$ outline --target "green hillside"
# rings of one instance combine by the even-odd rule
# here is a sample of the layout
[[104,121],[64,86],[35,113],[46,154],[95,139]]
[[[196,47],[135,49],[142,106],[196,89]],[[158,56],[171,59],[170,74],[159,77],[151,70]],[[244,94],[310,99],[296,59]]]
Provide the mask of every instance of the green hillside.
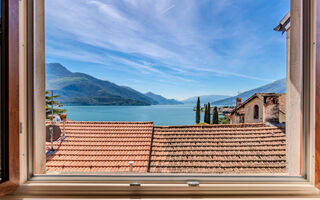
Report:
[[46,65],[46,90],[54,90],[55,94],[61,95],[60,100],[63,104],[68,105],[149,105],[158,104],[158,102],[131,88],[120,86],[115,84],[111,82],[98,79],[86,74],[82,73],[74,73],[70,72],[67,68],[58,63],[50,63]]
[[98,79],[86,74],[75,72],[76,73],[71,72],[65,67],[58,63],[50,63],[46,65],[46,90],[54,90],[54,93],[60,95],[59,101],[66,105],[119,105],[123,106],[134,105],[134,106],[141,105],[168,105],[183,104],[173,99],[167,99],[159,95],[150,92],[145,94],[143,94],[127,86],[120,86],[108,81]]

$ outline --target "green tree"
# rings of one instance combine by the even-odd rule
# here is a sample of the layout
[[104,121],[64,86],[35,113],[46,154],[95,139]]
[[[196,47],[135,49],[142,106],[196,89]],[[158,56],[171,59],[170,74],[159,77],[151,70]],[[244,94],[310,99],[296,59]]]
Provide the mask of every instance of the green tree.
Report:
[[200,97],[198,97],[196,109],[196,124],[199,124],[200,122],[200,117],[201,119],[200,112],[201,112],[200,109],[201,109],[200,104]]
[[207,111],[208,109],[207,119],[207,123],[210,124],[211,122],[211,107],[209,101],[208,103],[207,107],[208,105]]
[[205,105],[204,107],[205,107],[204,122],[205,123],[210,124],[210,103],[206,104]]
[[230,124],[230,118],[226,116],[222,117],[220,117],[219,120],[219,124]]
[[215,105],[213,112],[213,121],[212,119],[213,124],[219,124],[219,120],[218,111],[217,107]]
[[204,104],[204,110],[205,108],[204,113],[204,123],[207,123],[207,106],[208,105]]
[[61,97],[58,95],[53,95],[53,91],[49,92],[51,91],[46,91],[46,118],[49,119],[49,115],[51,115],[52,113],[52,104],[53,106],[53,114],[59,114],[66,112],[66,109],[57,108],[57,107],[61,107],[63,105],[59,104],[61,103],[57,101],[54,99]]

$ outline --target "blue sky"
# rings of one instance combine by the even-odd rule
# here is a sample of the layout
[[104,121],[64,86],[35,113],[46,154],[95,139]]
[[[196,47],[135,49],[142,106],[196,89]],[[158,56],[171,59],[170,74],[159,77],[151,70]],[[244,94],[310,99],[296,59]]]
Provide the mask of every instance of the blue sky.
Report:
[[272,30],[288,11],[290,7],[289,0],[46,0],[46,62],[59,62],[73,72],[83,72],[104,80],[131,87],[141,92],[151,91],[169,98],[183,99],[193,96],[212,94],[233,95],[271,82],[286,77],[286,36]]

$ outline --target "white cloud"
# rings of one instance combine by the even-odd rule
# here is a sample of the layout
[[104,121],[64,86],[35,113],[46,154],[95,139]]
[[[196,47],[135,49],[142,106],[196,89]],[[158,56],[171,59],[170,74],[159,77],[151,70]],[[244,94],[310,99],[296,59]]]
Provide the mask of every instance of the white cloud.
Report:
[[104,14],[109,17],[114,18],[114,20],[125,21],[125,18],[123,17],[122,16],[113,6],[99,2],[100,1],[92,1],[94,0],[90,1],[89,0],[88,4],[92,4],[97,6],[98,10],[102,12]]
[[[160,0],[127,0],[123,1],[73,0],[48,0],[46,4],[47,25],[53,31],[47,33],[50,37],[55,38],[62,33],[66,35],[67,40],[90,45],[109,50],[146,57],[157,61],[166,67],[171,67],[174,72],[180,72],[184,74],[191,74],[197,72],[208,72],[214,75],[239,77],[249,79],[265,81],[270,80],[262,78],[243,70],[248,66],[243,60],[251,56],[259,53],[265,42],[243,27],[251,25],[248,21],[239,22],[235,15],[241,16],[239,9],[228,1],[215,1],[215,11],[211,16],[210,26],[205,27],[201,23],[202,14],[200,8],[202,4],[197,1],[188,0],[184,1]],[[108,59],[112,59],[138,70],[143,73],[156,73],[160,75],[179,79],[185,81],[191,80],[175,74],[169,74],[158,69],[150,63],[143,64],[119,57],[103,56],[99,53],[93,52],[82,52],[82,54],[60,53],[56,51],[47,51],[53,55],[68,56],[73,59],[88,60],[99,63],[103,63]],[[222,41],[229,39],[236,42],[228,49],[219,49],[222,54],[213,49]],[[231,7],[234,9],[231,16],[225,15],[230,24],[224,24],[219,21],[218,15]]]

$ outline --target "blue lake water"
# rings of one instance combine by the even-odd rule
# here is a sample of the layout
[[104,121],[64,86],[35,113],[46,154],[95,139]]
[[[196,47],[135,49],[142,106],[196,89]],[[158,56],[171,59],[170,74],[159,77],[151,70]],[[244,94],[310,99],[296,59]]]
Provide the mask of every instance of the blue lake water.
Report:
[[[190,125],[195,124],[195,113],[193,110],[193,105],[154,105],[152,106],[64,106],[65,109],[67,109],[68,119],[72,120],[81,121],[138,121],[152,121],[156,125]],[[201,121],[203,121],[203,114],[201,117]]]

